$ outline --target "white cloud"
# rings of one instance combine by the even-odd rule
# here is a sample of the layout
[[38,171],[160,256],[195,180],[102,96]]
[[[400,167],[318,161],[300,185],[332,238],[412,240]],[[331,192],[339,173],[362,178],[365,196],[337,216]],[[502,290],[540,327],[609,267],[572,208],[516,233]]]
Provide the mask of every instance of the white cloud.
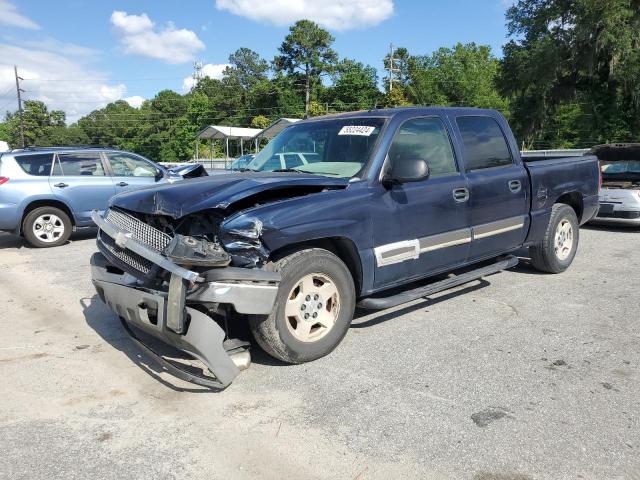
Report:
[[0,93],[15,87],[13,64],[18,65],[19,74],[24,80],[20,85],[25,91],[24,96],[25,100],[39,100],[45,102],[49,109],[61,109],[67,113],[67,123],[71,123],[93,110],[104,106],[108,103],[123,98],[127,90],[124,84],[109,82],[105,75],[86,66],[87,60],[81,47],[75,47],[59,53],[42,48],[38,49],[31,45],[0,44],[0,49],[3,53],[0,59]]
[[127,102],[128,104],[134,108],[138,108],[142,105],[145,100],[143,97],[139,96],[135,95],[137,96],[132,96],[124,98],[123,100]]
[[0,0],[0,25],[30,29],[40,29],[39,25],[27,17],[19,13],[18,12],[16,6],[8,0]]
[[257,21],[269,23],[280,26],[288,25],[300,19],[309,19],[325,27],[335,30],[344,30],[375,25],[390,17],[393,13],[394,7],[393,0],[322,0],[273,0],[269,1],[259,0],[216,0],[216,8]]
[[[229,64],[205,64],[202,69],[203,76],[215,79],[220,79],[223,77],[223,73],[226,68],[232,66]],[[183,91],[186,92],[190,90],[196,84],[196,80],[191,76],[184,78],[183,83]]]
[[158,59],[172,64],[183,63],[193,60],[195,53],[205,48],[204,44],[193,31],[185,29],[176,29],[173,23],[169,23],[163,28],[158,29],[154,23],[146,14],[138,15],[130,15],[122,11],[114,11],[111,16],[111,21],[116,33],[124,47],[125,53]]

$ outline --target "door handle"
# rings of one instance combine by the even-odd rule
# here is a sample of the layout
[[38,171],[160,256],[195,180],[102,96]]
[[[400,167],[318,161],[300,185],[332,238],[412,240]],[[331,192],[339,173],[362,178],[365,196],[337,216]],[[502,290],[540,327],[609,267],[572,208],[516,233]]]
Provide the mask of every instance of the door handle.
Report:
[[518,180],[512,180],[508,182],[508,184],[509,188],[512,193],[518,193],[521,189],[521,182]]
[[61,182],[53,185],[55,186],[53,187],[64,188],[68,187],[68,184]]
[[462,203],[468,201],[469,197],[469,190],[466,188],[459,188],[454,190],[453,191],[453,197],[456,202]]
[[120,182],[116,185],[122,187],[128,186],[128,183],[124,182]]

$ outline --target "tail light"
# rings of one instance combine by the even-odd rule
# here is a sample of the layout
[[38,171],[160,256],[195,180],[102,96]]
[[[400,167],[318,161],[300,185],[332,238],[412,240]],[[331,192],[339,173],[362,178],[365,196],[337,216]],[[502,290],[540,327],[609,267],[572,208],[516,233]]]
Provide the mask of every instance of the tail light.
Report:
[[599,181],[598,190],[599,192],[602,188],[603,180],[602,165],[601,167],[599,163],[599,169],[598,167],[599,173]]
[[9,178],[7,177],[0,176],[0,185],[1,185],[9,181]]

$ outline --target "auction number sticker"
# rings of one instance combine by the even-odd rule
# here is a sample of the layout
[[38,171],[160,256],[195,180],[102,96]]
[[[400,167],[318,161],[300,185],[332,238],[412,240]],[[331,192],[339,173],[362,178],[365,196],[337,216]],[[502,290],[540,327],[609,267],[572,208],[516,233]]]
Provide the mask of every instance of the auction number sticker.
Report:
[[343,126],[341,130],[339,131],[338,135],[348,135],[369,136],[372,134],[376,127],[370,126],[365,126],[349,125],[347,126]]

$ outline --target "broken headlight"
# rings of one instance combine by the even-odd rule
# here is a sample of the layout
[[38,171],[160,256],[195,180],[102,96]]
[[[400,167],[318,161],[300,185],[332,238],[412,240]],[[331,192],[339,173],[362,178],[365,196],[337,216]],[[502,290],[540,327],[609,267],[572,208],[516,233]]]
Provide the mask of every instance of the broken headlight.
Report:
[[165,248],[163,253],[168,258],[177,264],[187,266],[218,267],[223,267],[228,265],[231,260],[230,256],[223,250],[219,244],[198,238],[176,234],[171,241]]
[[268,252],[262,243],[260,238],[262,234],[263,224],[259,219],[251,217],[239,216],[224,222],[220,225],[219,238],[226,251],[232,255],[234,265],[241,266],[255,266],[268,258]]

